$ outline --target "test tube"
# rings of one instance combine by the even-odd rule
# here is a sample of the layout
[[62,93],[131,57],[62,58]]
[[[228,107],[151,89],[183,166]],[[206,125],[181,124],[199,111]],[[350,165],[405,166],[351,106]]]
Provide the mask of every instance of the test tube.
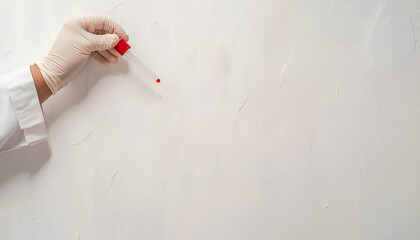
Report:
[[162,97],[150,88],[150,83],[160,83],[161,81],[154,72],[141,61],[139,59],[134,53],[131,49],[131,46],[122,38],[120,38],[119,42],[114,48],[121,56],[125,56],[127,60],[131,63],[130,67],[133,71],[137,77],[138,82],[141,86],[145,87],[147,91],[155,97],[160,98]]

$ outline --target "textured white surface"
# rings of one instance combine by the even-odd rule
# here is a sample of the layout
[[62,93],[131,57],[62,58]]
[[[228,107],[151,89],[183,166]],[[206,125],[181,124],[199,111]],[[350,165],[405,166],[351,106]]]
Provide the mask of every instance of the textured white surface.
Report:
[[63,22],[70,17],[96,13],[106,15],[120,22],[130,34],[132,44],[142,60],[160,75],[162,100],[157,100],[136,85],[127,62],[107,68],[91,61],[75,81],[44,105],[49,134],[49,142],[21,151],[0,155],[0,239],[82,239],[401,239],[420,239],[420,43],[420,1],[416,0],[289,0],[231,0],[197,1],[193,0],[119,1],[104,0],[84,1],[51,1],[18,0],[3,2],[0,11],[0,73],[4,74],[29,64],[47,52]]

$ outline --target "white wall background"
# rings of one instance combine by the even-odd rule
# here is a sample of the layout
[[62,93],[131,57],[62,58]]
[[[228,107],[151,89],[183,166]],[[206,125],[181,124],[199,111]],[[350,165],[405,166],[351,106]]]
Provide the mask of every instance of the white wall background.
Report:
[[137,85],[126,61],[108,68],[91,61],[75,81],[44,104],[44,112],[49,132],[48,142],[23,150],[0,155],[0,239],[81,239],[420,239],[420,5],[419,0],[166,0],[144,1],[87,0],[67,1],[16,0],[2,2],[0,13],[0,75],[27,66],[47,53],[64,21],[70,17],[100,13],[119,21],[130,35],[132,44],[142,60],[157,72],[163,81],[158,88],[163,97],[158,101]]

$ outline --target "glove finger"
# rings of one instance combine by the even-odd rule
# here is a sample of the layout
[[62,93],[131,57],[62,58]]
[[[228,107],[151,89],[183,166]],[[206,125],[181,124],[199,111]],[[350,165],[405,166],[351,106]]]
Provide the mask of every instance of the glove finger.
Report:
[[117,44],[119,40],[118,36],[115,34],[96,35],[94,34],[88,33],[89,35],[87,36],[89,40],[91,52],[92,51],[107,50],[115,47]]
[[119,59],[117,56],[113,55],[110,51],[106,50],[101,50],[103,51],[99,51],[97,52],[109,61],[109,62],[114,63],[118,63]]
[[103,56],[97,52],[96,51],[91,54],[91,55],[94,59],[100,63],[105,65],[109,65],[110,63],[110,61],[109,61]]
[[119,58],[120,56],[121,58],[121,54],[118,53],[115,49],[116,48],[112,48],[107,50],[114,55]]
[[106,17],[102,16],[86,16],[88,17],[84,17],[80,18],[80,23],[83,28],[87,31],[91,33],[94,33],[98,31],[103,30],[107,33],[116,34],[120,37],[123,37],[125,41],[129,41],[129,37],[125,31],[119,24],[112,20]]

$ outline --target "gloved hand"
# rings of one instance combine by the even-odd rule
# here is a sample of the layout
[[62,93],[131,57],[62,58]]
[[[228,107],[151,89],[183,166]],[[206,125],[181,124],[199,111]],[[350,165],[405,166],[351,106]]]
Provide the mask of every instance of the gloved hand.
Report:
[[104,64],[117,63],[120,55],[114,48],[121,36],[128,42],[128,36],[119,24],[105,17],[97,16],[91,16],[72,19],[68,20],[62,28],[53,46],[48,54],[42,61],[36,62],[50,90],[54,94],[68,83],[72,77],[78,73],[85,64],[90,55],[99,62]]

